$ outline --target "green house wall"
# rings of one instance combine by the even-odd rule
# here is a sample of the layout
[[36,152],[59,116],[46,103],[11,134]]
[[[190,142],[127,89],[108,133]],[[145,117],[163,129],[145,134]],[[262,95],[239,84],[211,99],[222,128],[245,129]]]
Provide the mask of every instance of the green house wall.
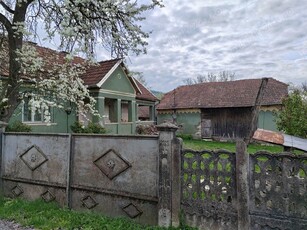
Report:
[[277,128],[275,120],[274,112],[270,111],[260,111],[258,119],[258,128],[263,129],[274,131],[277,131]]
[[[176,121],[179,126],[177,133],[188,134],[190,134],[194,136],[198,136],[199,133],[201,128],[201,113],[195,112],[188,112],[186,113],[176,113]],[[272,111],[260,111],[258,119],[258,128],[275,131],[277,131],[277,129],[275,121],[274,112]],[[165,114],[158,113],[157,118],[157,123],[160,124],[166,121],[171,122],[173,122],[173,118],[171,113]]]
[[116,69],[106,81],[102,84],[101,89],[102,89],[119,92],[120,93],[126,93],[135,94],[135,91],[129,80],[123,70],[120,66],[116,68]]
[[[176,121],[179,126],[178,133],[187,134],[196,135],[199,130],[201,121],[201,114],[196,112],[194,113],[177,113],[176,116]],[[171,122],[173,121],[172,114],[158,114],[157,119],[157,123],[160,124],[166,121],[170,121]]]
[[[103,125],[102,119],[103,115],[105,115],[105,98],[114,99],[119,99],[122,101],[128,102],[130,110],[128,115],[129,119],[129,122],[122,122],[108,123],[104,124],[109,134],[135,134],[136,118],[137,120],[136,109],[136,92],[134,88],[122,67],[118,66],[114,71],[102,84],[100,89],[95,89],[90,92],[92,96],[96,99],[96,110],[100,112],[101,117],[95,116],[91,118],[93,122],[98,122]],[[52,120],[51,124],[41,123],[30,123],[24,122],[32,127],[32,132],[55,133],[62,133],[71,132],[70,126],[76,121],[78,120],[75,112],[74,111],[69,115],[64,111],[55,108],[51,110]],[[10,120],[9,124],[11,124],[15,121],[22,121],[22,104],[16,110],[14,114]],[[120,110],[120,104],[117,104],[114,112],[119,116]],[[152,102],[152,106],[154,106],[154,102]]]
[[[64,133],[71,132],[70,126],[77,120],[76,115],[73,110],[69,116],[65,111],[54,108],[51,110],[52,122],[48,125],[45,123],[29,123],[25,122],[25,124],[27,124],[31,126],[32,130],[32,132],[55,133]],[[22,121],[22,105],[19,105],[15,111],[9,122],[9,125],[16,121]]]

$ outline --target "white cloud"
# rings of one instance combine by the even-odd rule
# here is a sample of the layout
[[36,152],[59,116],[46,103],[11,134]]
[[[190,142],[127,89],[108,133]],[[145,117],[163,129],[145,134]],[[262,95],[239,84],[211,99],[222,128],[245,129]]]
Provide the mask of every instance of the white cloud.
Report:
[[131,62],[130,68],[143,72],[146,79],[151,87],[157,90],[168,91],[182,84],[184,79],[188,77],[194,77],[202,73],[226,70],[236,71],[238,78],[272,77],[285,82],[291,81],[297,84],[307,79],[307,35],[305,31],[307,27],[307,0],[272,0],[268,1],[252,0],[228,0],[215,1],[211,0],[204,1],[194,0],[175,0],[165,2],[165,6],[162,10],[156,9],[149,14],[143,25],[145,29],[154,31],[149,39],[148,54],[130,58]]

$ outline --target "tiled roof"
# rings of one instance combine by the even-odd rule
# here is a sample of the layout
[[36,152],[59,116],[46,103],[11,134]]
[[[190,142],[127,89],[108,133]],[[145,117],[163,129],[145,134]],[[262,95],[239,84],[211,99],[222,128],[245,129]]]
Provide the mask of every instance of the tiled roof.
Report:
[[138,88],[139,88],[141,92],[136,94],[136,99],[142,100],[153,101],[159,101],[159,99],[153,94],[141,83],[136,79],[134,77],[134,81],[135,81]]
[[[49,48],[39,46],[35,44],[31,43],[29,44],[31,44],[35,47],[37,52],[38,52],[38,56],[43,58],[47,66],[44,67],[52,66],[54,63],[63,64],[65,63],[65,58],[68,53],[63,51],[58,52]],[[74,56],[73,61],[74,64],[81,64],[86,61],[82,58],[77,56]]]
[[139,106],[138,109],[138,117],[141,118],[148,118],[150,117],[149,113],[149,109],[148,106]]
[[[216,82],[202,83],[193,85],[181,86],[165,94],[157,108],[158,109],[168,109],[181,108],[185,109],[190,108],[214,108],[237,107],[250,107],[255,105],[255,101],[261,84],[262,79],[245,79],[247,80],[242,80],[223,82]],[[272,78],[269,78],[264,93],[261,105],[277,105],[282,103],[282,98],[287,95],[287,84],[283,83]]]
[[121,59],[112,59],[114,60],[109,60],[100,62],[96,65],[95,66],[91,66],[81,78],[84,80],[85,85],[92,86],[94,86],[98,84],[107,74]]
[[[125,65],[121,61],[121,59],[111,59],[113,60],[102,61],[93,66],[90,66],[86,71],[81,77],[86,85],[90,87],[97,87],[97,85],[112,69],[115,65],[120,64]],[[29,42],[27,43],[35,47],[38,53],[38,56],[43,58],[45,63],[44,69],[50,69],[55,63],[60,64],[65,64],[65,58],[67,54],[66,52],[60,52],[53,50],[49,48],[39,46],[35,43]],[[156,101],[158,100],[149,90],[136,80],[134,81],[129,77],[128,77],[131,82],[133,86],[136,90],[137,94],[136,98],[138,99],[152,101]],[[6,59],[2,59],[0,61],[1,66],[0,71],[0,76],[8,76],[8,73]],[[75,56],[73,59],[73,64],[83,64],[86,60],[80,57]],[[125,67],[124,69],[127,75],[127,70]]]
[[[51,69],[54,64],[64,64],[66,56],[69,53],[62,51],[56,51],[49,48],[39,46],[35,43],[29,42],[25,42],[33,46],[36,50],[38,54],[38,56],[44,59],[44,64],[43,68],[46,70]],[[85,62],[85,59],[81,58],[82,57],[75,56],[72,62],[75,64],[81,64]],[[0,68],[0,75],[7,76],[8,76],[8,69],[2,68]],[[3,62],[7,62],[9,60],[6,60],[2,59]]]

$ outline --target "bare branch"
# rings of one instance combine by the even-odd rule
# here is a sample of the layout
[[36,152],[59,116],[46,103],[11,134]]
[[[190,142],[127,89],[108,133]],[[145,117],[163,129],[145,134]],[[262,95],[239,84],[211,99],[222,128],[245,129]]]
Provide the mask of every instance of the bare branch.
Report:
[[13,14],[16,12],[13,10],[1,0],[0,1],[0,5],[8,12],[12,14]]
[[2,23],[9,34],[11,34],[13,32],[12,29],[12,25],[10,21],[1,13],[0,14],[0,23]]

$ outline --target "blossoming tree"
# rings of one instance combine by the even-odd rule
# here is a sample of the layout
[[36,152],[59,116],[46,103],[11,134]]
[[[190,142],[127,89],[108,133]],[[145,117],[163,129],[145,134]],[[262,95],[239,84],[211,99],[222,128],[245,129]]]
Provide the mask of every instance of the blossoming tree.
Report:
[[[67,101],[75,105],[79,113],[95,113],[94,106],[95,102],[80,78],[88,63],[75,63],[73,56],[67,56],[64,64],[55,62],[51,68],[46,68],[46,64],[42,58],[38,56],[35,49],[25,41],[37,37],[41,30],[45,31],[48,39],[56,38],[60,40],[59,48],[70,53],[79,52],[86,54],[89,59],[93,57],[95,46],[98,42],[115,57],[124,57],[130,52],[138,54],[146,51],[148,33],[144,32],[138,22],[145,19],[142,14],[158,6],[162,6],[160,0],[150,0],[142,5],[135,0],[59,0],[0,0],[0,71],[6,75],[1,82],[0,115],[0,121],[8,122],[17,106],[27,97],[31,97],[31,104],[32,108],[45,112],[46,121],[48,121],[48,109],[43,109],[51,106],[62,108]],[[31,85],[31,91],[22,91],[21,87],[25,84]]]

